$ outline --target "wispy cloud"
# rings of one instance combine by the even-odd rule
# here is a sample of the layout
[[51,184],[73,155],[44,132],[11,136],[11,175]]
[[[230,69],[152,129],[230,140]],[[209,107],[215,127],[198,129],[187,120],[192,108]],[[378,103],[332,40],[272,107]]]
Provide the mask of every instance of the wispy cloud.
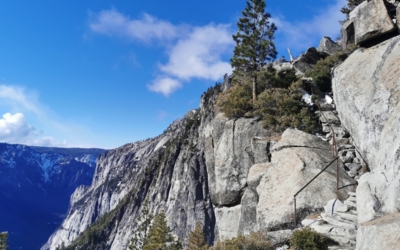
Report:
[[4,103],[9,105],[15,110],[27,110],[34,113],[39,116],[43,115],[43,109],[37,100],[37,93],[33,92],[26,93],[26,89],[18,86],[4,85],[0,85],[0,103]]
[[112,36],[117,36],[134,40],[138,40],[144,42],[148,42],[154,39],[162,40],[175,38],[178,34],[177,27],[166,21],[160,20],[148,14],[144,13],[140,19],[131,19],[114,9],[102,11],[94,16],[90,22],[89,26],[92,31],[101,34]]
[[232,70],[230,64],[221,60],[221,55],[231,50],[227,50],[233,47],[233,41],[229,30],[229,26],[225,25],[217,25],[212,24],[202,27],[194,27],[188,37],[179,40],[172,49],[168,52],[169,56],[169,60],[167,64],[159,66],[163,72],[184,80],[195,77],[210,80],[216,80],[222,77],[224,73],[228,73]]
[[156,119],[160,121],[161,120],[165,119],[168,115],[168,114],[167,112],[163,110],[159,110],[157,115]]
[[[68,143],[65,138],[78,141],[82,139],[82,134],[85,134],[85,130],[81,126],[64,121],[50,109],[40,103],[38,93],[34,91],[26,89],[22,87],[13,85],[0,85],[0,107],[6,111],[0,119],[0,141],[10,143],[17,143],[30,145],[51,146],[82,146]],[[32,118],[34,121],[36,125],[32,125]],[[28,116],[31,120],[30,123],[27,119]],[[61,137],[63,139],[55,139]]]
[[276,36],[282,46],[296,50],[304,50],[308,47],[312,46],[315,42],[320,40],[324,36],[329,36],[333,39],[336,39],[340,34],[340,27],[339,20],[343,20],[345,17],[339,10],[348,3],[346,0],[337,0],[334,4],[324,9],[321,13],[310,18],[309,20],[301,22],[289,21],[283,16],[275,16],[270,20],[277,25],[278,29],[276,33]]
[[92,31],[99,34],[114,35],[121,37],[127,37],[133,40],[144,42],[148,42],[155,39],[161,40],[169,43],[164,43],[165,47],[165,52],[168,56],[168,63],[159,63],[158,68],[160,73],[155,78],[148,86],[148,90],[168,96],[177,90],[183,87],[183,82],[188,82],[194,78],[217,81],[226,73],[231,73],[232,70],[230,64],[222,59],[223,54],[232,51],[233,45],[233,41],[231,35],[230,25],[214,24],[210,24],[205,26],[195,27],[187,25],[174,25],[167,21],[157,19],[157,18],[145,13],[141,19],[132,19],[113,9],[111,10],[103,11],[96,15],[89,25]]

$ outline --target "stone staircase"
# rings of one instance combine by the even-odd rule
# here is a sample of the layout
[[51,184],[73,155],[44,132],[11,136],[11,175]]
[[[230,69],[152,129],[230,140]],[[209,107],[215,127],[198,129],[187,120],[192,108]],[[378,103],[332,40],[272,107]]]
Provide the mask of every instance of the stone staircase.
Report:
[[331,246],[327,249],[334,250],[351,250],[355,249],[356,242],[357,228],[356,194],[352,192],[348,192],[349,196],[343,203],[337,199],[331,200],[324,208],[325,212],[313,215],[308,217],[301,222],[303,227],[309,227],[319,233],[332,239],[338,243],[338,245]]

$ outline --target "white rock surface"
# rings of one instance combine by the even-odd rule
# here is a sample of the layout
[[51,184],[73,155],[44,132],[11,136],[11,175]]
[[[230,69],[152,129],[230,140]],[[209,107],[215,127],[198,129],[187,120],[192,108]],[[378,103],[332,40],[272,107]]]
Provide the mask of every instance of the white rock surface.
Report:
[[400,213],[393,213],[395,214],[390,214],[375,220],[360,224],[357,235],[357,245],[356,250],[398,250],[400,245]]
[[[334,70],[333,86],[334,98],[340,120],[350,133],[357,150],[365,161],[371,172],[361,176],[357,190],[357,201],[358,219],[360,223],[366,222],[384,216],[382,215],[400,212],[400,125],[400,35],[370,48],[357,50],[343,63]],[[362,241],[367,239],[370,235],[364,235],[363,224],[361,224],[358,238]],[[360,249],[366,249],[364,244]]]
[[[260,228],[278,228],[286,223],[293,223],[293,195],[298,191],[322,169],[333,160],[329,144],[314,136],[295,129],[287,129],[283,134],[281,140],[273,147],[271,163],[256,189],[259,196],[259,201],[257,207],[257,219]],[[336,176],[334,168],[330,167],[323,173],[297,196],[297,211],[299,215],[308,215],[316,211],[325,205],[328,198],[332,199],[336,197]],[[340,186],[344,186],[354,181],[343,172],[340,172]],[[343,194],[348,191],[354,190],[353,186],[342,189]]]
[[367,41],[393,31],[396,28],[388,14],[383,0],[371,0],[369,1],[365,1],[353,10],[350,15],[350,19],[354,19],[355,39],[356,44],[360,44]]

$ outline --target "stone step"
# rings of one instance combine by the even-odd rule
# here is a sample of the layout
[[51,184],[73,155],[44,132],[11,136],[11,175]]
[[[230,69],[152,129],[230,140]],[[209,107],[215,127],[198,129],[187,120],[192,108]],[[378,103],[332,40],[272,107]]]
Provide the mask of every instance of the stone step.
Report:
[[344,236],[331,233],[326,233],[328,234],[322,234],[326,237],[328,237],[332,239],[341,245],[347,245],[354,246],[356,245],[356,241]]
[[346,220],[354,223],[355,224],[359,223],[358,222],[358,216],[350,213],[336,212],[338,213],[335,213],[337,216],[344,220]]
[[351,196],[346,200],[349,201],[356,203],[356,197],[352,196]]
[[335,227],[328,233],[339,235],[350,239],[356,241],[357,230],[351,229],[346,229]]
[[330,233],[334,227],[333,225],[327,224],[319,224],[321,225],[316,224],[312,224],[311,226],[310,224],[310,228],[321,234],[328,233]]
[[322,219],[328,223],[337,227],[349,229],[352,229],[356,230],[357,228],[355,224],[349,221],[343,220],[327,214],[323,213],[321,213],[321,215]]
[[355,248],[355,246],[351,246],[346,244],[347,245],[332,246],[328,246],[328,250],[354,250]]
[[357,207],[356,203],[352,201],[346,200],[345,202],[344,200],[344,205],[348,206],[350,208],[357,208]]
[[346,212],[357,216],[358,215],[357,210],[351,210],[353,209],[349,210]]
[[348,195],[351,196],[356,197],[356,193],[354,192],[348,192]]

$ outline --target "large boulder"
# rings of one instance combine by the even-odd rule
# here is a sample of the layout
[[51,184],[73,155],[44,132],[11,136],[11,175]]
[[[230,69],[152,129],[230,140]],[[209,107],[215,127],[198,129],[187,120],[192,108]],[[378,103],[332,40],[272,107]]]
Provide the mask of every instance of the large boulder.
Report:
[[357,236],[357,250],[372,250],[374,249],[379,250],[383,249],[388,250],[395,250],[399,249],[400,243],[400,213],[396,213],[394,214],[388,215],[370,222],[362,223],[358,231],[360,232]]
[[355,39],[356,44],[362,44],[368,41],[378,37],[389,33],[395,30],[396,28],[388,13],[383,0],[372,0],[368,1],[365,1],[355,8],[350,14],[350,19],[354,19]]
[[297,72],[297,74],[303,74],[310,70],[311,70],[318,60],[324,58],[324,53],[322,53],[318,52],[316,48],[312,47],[309,47],[306,52],[302,54],[297,58],[293,61],[293,66]]
[[[294,211],[293,204],[294,203],[293,196],[298,191],[327,165],[331,162],[333,158],[331,149],[329,144],[316,136],[294,129],[287,129],[283,134],[281,139],[273,148],[271,162],[263,165],[255,165],[251,168],[247,180],[249,187],[256,191],[258,197],[258,201],[255,210],[248,208],[255,203],[247,204],[242,201],[242,211],[251,211],[256,214],[257,220],[257,224],[254,228],[261,228],[273,231],[283,229],[292,228]],[[321,210],[326,203],[326,200],[337,198],[336,185],[336,175],[335,164],[333,164],[307,187],[297,197],[297,207],[298,223],[306,216],[310,214]],[[345,186],[355,182],[341,170],[340,173],[340,186]],[[342,196],[347,191],[355,190],[355,186],[351,186],[341,189]]]
[[208,174],[211,198],[214,205],[219,206],[231,206],[239,204],[246,185],[246,179],[250,168],[254,163],[268,162],[268,142],[264,139],[269,132],[261,127],[261,122],[256,119],[247,119],[243,118],[237,119],[227,119],[222,112],[215,117],[209,131],[206,127],[204,131],[206,165],[208,166]]
[[317,49],[317,51],[321,53],[325,53],[331,55],[339,51],[341,51],[341,49],[340,45],[333,41],[332,40],[330,37],[323,37]]
[[[371,171],[369,174],[363,175],[360,179],[360,184],[357,190],[358,213],[360,222],[366,222],[390,213],[400,212],[400,115],[400,35],[368,49],[359,49],[352,54],[339,66],[334,70],[333,87],[334,97],[340,119],[343,125],[350,133],[358,153],[365,161]],[[360,238],[364,238],[369,236],[362,236],[364,230],[359,230]]]

